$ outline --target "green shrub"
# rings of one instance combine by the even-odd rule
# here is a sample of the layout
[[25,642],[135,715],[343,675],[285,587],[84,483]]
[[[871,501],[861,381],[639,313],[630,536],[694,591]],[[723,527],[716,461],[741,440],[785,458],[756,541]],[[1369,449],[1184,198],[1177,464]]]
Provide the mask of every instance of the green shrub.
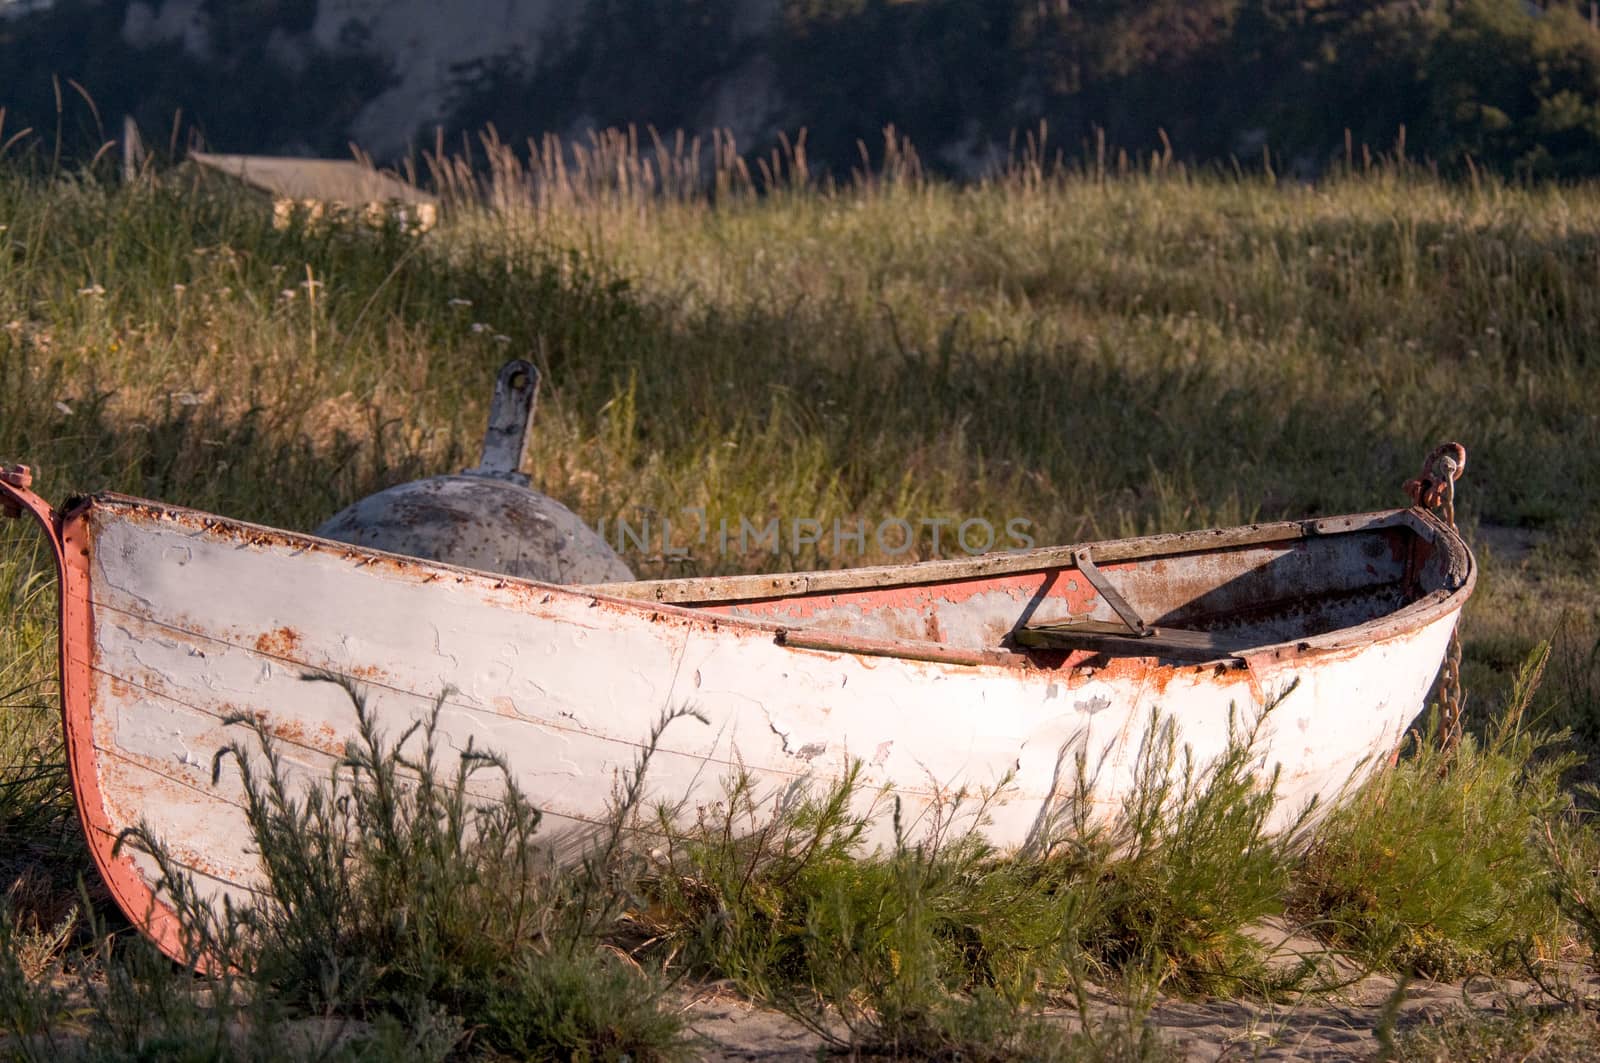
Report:
[[[246,812],[264,870],[264,896],[250,903],[218,909],[199,898],[187,873],[172,865],[159,842],[140,830],[123,838],[151,852],[162,870],[158,886],[178,913],[192,967],[204,964],[249,975],[256,999],[305,1014],[337,1014],[386,1024],[428,1044],[466,1036],[485,1047],[531,1058],[662,1059],[684,1055],[683,1020],[662,1003],[663,984],[648,971],[619,965],[600,949],[622,914],[628,895],[615,877],[625,856],[617,841],[637,806],[648,761],[665,726],[689,712],[666,713],[635,766],[627,797],[615,810],[613,826],[575,864],[559,860],[538,836],[541,817],[518,790],[503,759],[468,745],[451,770],[441,761],[436,731],[443,698],[393,739],[384,734],[359,687],[339,679],[351,695],[358,731],[327,783],[301,788],[288,781],[267,723],[250,716],[228,721],[251,730],[251,743],[236,741],[217,754],[217,771],[233,760],[243,778]],[[471,785],[484,772],[500,777],[498,797],[473,797]]]
[[1100,873],[1098,906],[1104,914],[1088,945],[1111,968],[1148,972],[1158,985],[1169,983],[1184,992],[1234,994],[1244,987],[1267,990],[1273,980],[1264,964],[1264,947],[1244,929],[1282,911],[1298,830],[1297,825],[1269,835],[1265,826],[1275,803],[1276,769],[1263,773],[1260,743],[1271,706],[1257,717],[1242,721],[1230,715],[1228,747],[1214,762],[1197,764],[1188,746],[1179,750],[1176,719],[1152,720],[1137,759],[1137,785],[1127,801],[1113,837],[1117,852]]
[[1523,716],[1550,653],[1546,644],[1527,657],[1500,720],[1487,738],[1466,737],[1454,752],[1442,752],[1432,734],[1412,734],[1408,754],[1391,768],[1379,771],[1355,798],[1326,817],[1295,877],[1291,906],[1328,940],[1374,965],[1443,979],[1507,968],[1525,952],[1553,958],[1563,934],[1540,841],[1548,823],[1571,805],[1560,779],[1574,759],[1559,751],[1559,738],[1541,738],[1526,728]]

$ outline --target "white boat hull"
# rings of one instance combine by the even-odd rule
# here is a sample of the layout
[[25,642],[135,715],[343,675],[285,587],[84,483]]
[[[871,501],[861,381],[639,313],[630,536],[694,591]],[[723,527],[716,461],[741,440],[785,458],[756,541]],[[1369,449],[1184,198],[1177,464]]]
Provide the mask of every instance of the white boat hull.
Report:
[[[1132,787],[1136,755],[1153,720],[1169,716],[1201,764],[1226,748],[1231,714],[1249,717],[1283,694],[1264,727],[1261,778],[1280,767],[1274,829],[1291,824],[1311,802],[1332,802],[1384,758],[1422,707],[1470,585],[1432,595],[1405,620],[1249,652],[1228,663],[1179,664],[1138,657],[1052,667],[1000,652],[932,659],[793,645],[782,623],[736,615],[736,607],[686,608],[472,573],[129,500],[104,499],[55,519],[63,565],[63,677],[74,784],[96,857],[128,915],[171,949],[170,919],[153,900],[156,867],[133,847],[111,850],[121,832],[144,826],[211,896],[246,895],[260,884],[237,768],[226,764],[213,782],[213,755],[240,734],[221,721],[240,712],[266,720],[291,771],[325,780],[356,725],[348,695],[335,684],[304,682],[309,673],[358,679],[391,735],[444,699],[440,728],[447,747],[504,753],[521,787],[554,825],[599,822],[663,710],[692,707],[706,720],[678,719],[665,732],[647,773],[651,800],[695,807],[719,800],[729,777],[742,770],[773,794],[798,781],[826,785],[859,759],[865,791],[892,790],[913,830],[958,792],[993,792],[983,832],[1001,849],[1025,846],[1073,788],[1074,753],[1082,750],[1095,773],[1088,792],[1101,811],[1113,810]],[[892,840],[890,816],[875,819],[870,841]]]

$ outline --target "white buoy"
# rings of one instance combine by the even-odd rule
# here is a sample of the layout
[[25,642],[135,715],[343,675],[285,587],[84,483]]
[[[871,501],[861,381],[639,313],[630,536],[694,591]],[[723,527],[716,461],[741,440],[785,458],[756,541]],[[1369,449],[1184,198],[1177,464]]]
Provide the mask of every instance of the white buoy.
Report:
[[566,506],[529,487],[529,477],[520,470],[534,413],[539,383],[539,372],[530,362],[520,359],[506,363],[497,377],[480,464],[459,473],[405,483],[368,496],[335,515],[315,532],[318,536],[380,550],[551,583],[582,584],[633,580],[633,573],[603,539]]

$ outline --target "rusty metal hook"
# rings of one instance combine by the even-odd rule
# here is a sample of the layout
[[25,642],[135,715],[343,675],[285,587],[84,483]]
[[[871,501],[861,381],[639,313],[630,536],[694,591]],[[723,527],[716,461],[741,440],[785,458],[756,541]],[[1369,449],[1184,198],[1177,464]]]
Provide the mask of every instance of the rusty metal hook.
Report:
[[[2,464],[0,468],[0,481],[8,486],[25,491],[30,490],[33,482],[33,470],[27,465],[18,465]],[[23,510],[21,504],[9,497],[0,497],[0,510],[8,519],[17,519],[22,516]]]
[[1442,444],[1434,449],[1424,461],[1420,475],[1405,482],[1404,489],[1415,505],[1428,509],[1435,509],[1453,499],[1453,486],[1467,467],[1467,454],[1464,446],[1454,441]]

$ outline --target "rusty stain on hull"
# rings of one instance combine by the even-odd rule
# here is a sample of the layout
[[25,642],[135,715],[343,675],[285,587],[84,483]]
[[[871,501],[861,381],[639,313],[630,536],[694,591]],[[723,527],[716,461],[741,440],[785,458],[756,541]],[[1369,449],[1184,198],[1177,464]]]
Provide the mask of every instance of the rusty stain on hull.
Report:
[[[1194,662],[1092,649],[1023,649],[1009,637],[1027,624],[1111,621],[1115,614],[1076,565],[1072,546],[894,568],[583,587],[555,586],[417,561],[123,496],[99,495],[56,514],[24,486],[0,480],[0,502],[34,518],[51,542],[60,575],[63,710],[76,800],[95,861],[125,913],[171,953],[178,947],[171,916],[152,893],[153,868],[112,843],[123,830],[146,819],[214,896],[245,895],[258,884],[235,771],[210,779],[211,755],[237,736],[222,720],[242,713],[262,720],[280,741],[293,776],[324,779],[353,729],[354,715],[338,687],[300,682],[310,672],[359,678],[396,732],[443,696],[441,732],[452,748],[493,748],[506,755],[523,790],[550,815],[578,824],[602,820],[614,785],[663,707],[693,704],[711,723],[675,723],[652,766],[651,789],[660,800],[714,801],[723,777],[738,766],[775,789],[800,778],[824,784],[861,758],[867,790],[894,789],[912,821],[938,807],[956,787],[998,787],[985,830],[1000,847],[1025,845],[1060,795],[1065,750],[1081,750],[1097,768],[1091,799],[1110,809],[1133,782],[1134,755],[1154,712],[1173,716],[1201,760],[1223,749],[1230,713],[1260,706],[1299,681],[1269,724],[1268,758],[1278,763],[1283,823],[1312,798],[1331,800],[1378,760],[1420,709],[1475,575],[1470,555],[1454,532],[1417,509],[1093,544],[1095,566],[1138,615],[1170,628],[1219,633],[1241,648],[1225,659]],[[888,841],[889,824],[874,823],[874,839]]]

